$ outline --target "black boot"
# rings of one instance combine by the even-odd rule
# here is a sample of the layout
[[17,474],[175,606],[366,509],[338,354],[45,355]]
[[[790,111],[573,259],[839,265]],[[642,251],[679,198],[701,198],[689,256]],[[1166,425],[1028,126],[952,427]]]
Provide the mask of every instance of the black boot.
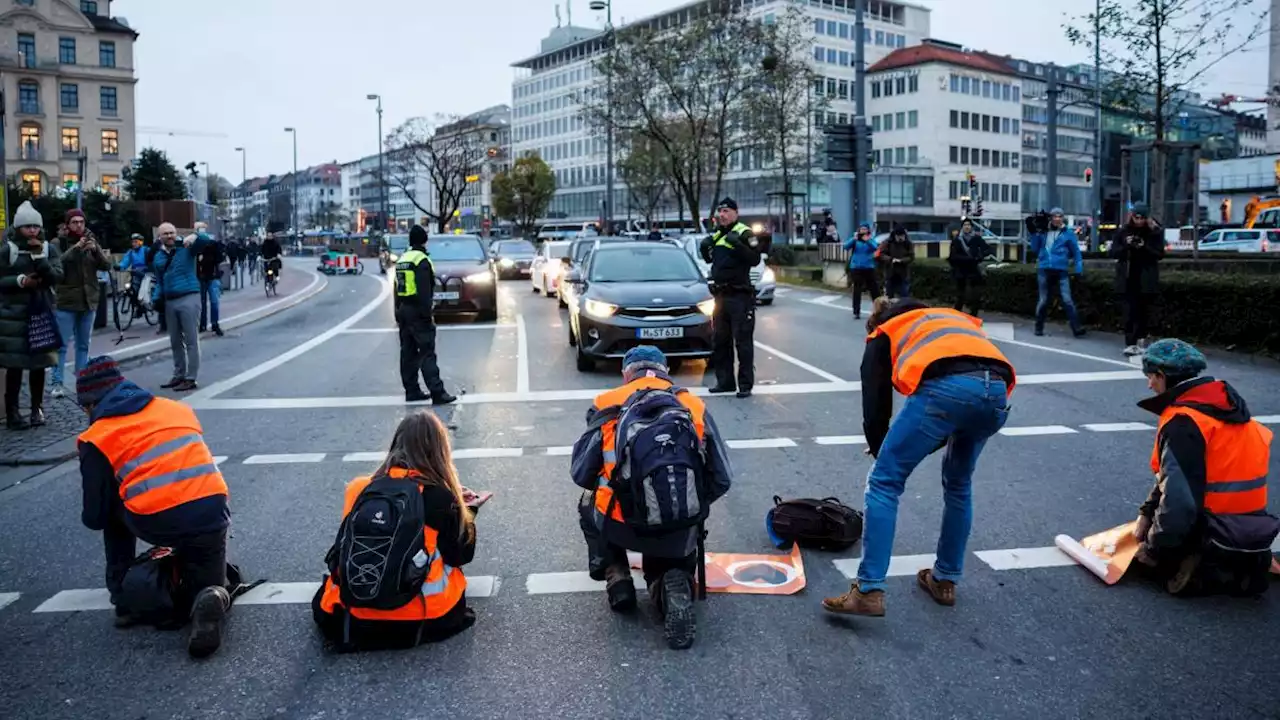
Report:
[[46,425],[46,418],[42,408],[37,406],[32,408],[29,422],[31,427],[38,427]]
[[30,426],[18,409],[14,407],[6,408],[6,427],[10,430],[22,430],[26,429]]
[[674,569],[666,572],[660,581],[661,589],[660,608],[664,618],[664,636],[671,649],[688,649],[693,643],[696,631],[696,620],[693,593],[693,579],[691,575],[681,570]]
[[225,624],[226,615],[230,607],[231,597],[223,587],[211,586],[200,590],[194,601],[191,614],[191,630],[188,642],[188,653],[195,658],[208,657],[218,650],[222,641]]
[[624,565],[612,564],[606,568],[605,575],[606,589],[610,608],[616,612],[629,612],[637,606],[637,598],[636,589],[628,567]]

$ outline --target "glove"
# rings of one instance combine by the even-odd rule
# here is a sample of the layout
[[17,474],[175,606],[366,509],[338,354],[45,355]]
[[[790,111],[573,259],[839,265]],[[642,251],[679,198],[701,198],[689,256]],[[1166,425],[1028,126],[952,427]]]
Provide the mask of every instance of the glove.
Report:
[[1153,521],[1148,517],[1144,515],[1140,515],[1133,533],[1134,537],[1141,543],[1145,543]]

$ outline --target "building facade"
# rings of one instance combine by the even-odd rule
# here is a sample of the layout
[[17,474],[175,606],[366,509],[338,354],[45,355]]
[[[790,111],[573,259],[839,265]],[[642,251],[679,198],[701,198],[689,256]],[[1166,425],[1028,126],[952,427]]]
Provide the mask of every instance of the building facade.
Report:
[[468,126],[467,132],[471,134],[476,148],[483,151],[479,168],[467,178],[467,184],[461,197],[457,221],[454,225],[468,232],[482,231],[485,220],[493,221],[492,200],[492,181],[497,175],[510,169],[512,161],[511,148],[511,107],[504,104],[479,111],[463,118],[462,122]]
[[133,47],[138,35],[123,19],[110,17],[110,0],[12,0],[0,12],[0,58],[6,119],[4,131],[5,172],[39,195],[56,187],[99,187],[118,192],[123,171],[136,153],[134,98],[136,80]]
[[347,210],[343,201],[341,182],[342,174],[340,165],[336,161],[300,170],[298,176],[297,198],[299,223],[304,230],[323,230],[346,229]]

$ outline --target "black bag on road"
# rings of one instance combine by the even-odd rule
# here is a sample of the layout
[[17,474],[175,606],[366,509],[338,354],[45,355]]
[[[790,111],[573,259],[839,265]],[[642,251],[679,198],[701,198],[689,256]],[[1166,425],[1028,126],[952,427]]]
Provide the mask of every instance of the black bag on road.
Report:
[[769,510],[766,517],[766,529],[775,545],[782,549],[790,548],[794,542],[804,548],[826,550],[843,550],[853,545],[860,539],[863,529],[863,516],[861,512],[846,505],[836,498],[783,500],[778,496],[774,496],[775,507]]

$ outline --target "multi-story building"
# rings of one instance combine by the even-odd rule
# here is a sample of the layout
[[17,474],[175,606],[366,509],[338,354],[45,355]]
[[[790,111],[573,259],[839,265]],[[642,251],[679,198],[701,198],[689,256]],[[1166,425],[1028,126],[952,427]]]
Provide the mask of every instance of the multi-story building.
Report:
[[[509,170],[512,162],[511,151],[511,107],[504,104],[485,109],[462,118],[459,123],[471,137],[466,142],[477,150],[483,152],[479,167],[469,176],[459,205],[457,226],[469,232],[481,230],[484,219],[492,219],[492,181],[498,174]],[[441,128],[447,134],[448,128]]]
[[[1269,48],[1267,88],[1274,92],[1275,88],[1280,87],[1280,0],[1271,0],[1269,18]],[[1273,153],[1280,152],[1280,105],[1269,104],[1266,111],[1266,152]]]
[[346,227],[346,210],[341,191],[341,180],[342,174],[340,165],[336,161],[298,171],[297,197],[299,222],[304,230],[328,230]]
[[1015,73],[991,59],[949,43],[926,39],[922,44],[895,50],[867,70],[869,116],[876,168],[872,181],[872,202],[880,227],[898,222],[908,229],[942,233],[962,216],[962,199],[968,197],[975,208],[981,199],[984,219],[996,234],[1017,233],[1022,176],[1020,167],[1022,90]]
[[[603,79],[593,65],[606,46],[603,31],[571,26],[554,28],[541,45],[540,53],[513,64],[517,71],[512,90],[512,149],[514,157],[536,152],[552,167],[559,187],[548,214],[550,218],[588,222],[601,217],[606,183],[606,145],[604,137],[587,126],[575,101],[586,89],[603,87]],[[854,111],[854,0],[811,0],[804,8],[812,19],[814,35],[813,66],[823,77],[821,90],[830,97],[827,108],[816,120],[818,124],[848,122]],[[920,43],[929,33],[930,9],[909,3],[871,0],[866,16],[865,49],[868,65],[877,62],[895,50]],[[746,216],[761,216],[769,212],[768,193],[781,190],[780,173],[754,156],[738,152],[732,161],[721,193],[733,196]],[[696,0],[633,23],[663,30],[683,24],[706,0]],[[791,0],[742,0],[749,12],[767,20],[797,5]],[[815,213],[829,200],[825,181],[815,169],[809,197]],[[627,218],[628,192],[616,176],[613,203],[615,221]],[[659,213],[666,219],[677,219],[677,207],[675,202],[664,204]],[[703,195],[710,199],[711,187]]]
[[77,3],[63,0],[12,0],[0,13],[0,64],[6,119],[4,131],[5,172],[38,193],[47,192],[54,186],[84,185],[118,191],[123,170],[135,154],[134,86],[135,82],[133,45],[138,35],[123,19],[110,17],[110,0],[81,0]]

